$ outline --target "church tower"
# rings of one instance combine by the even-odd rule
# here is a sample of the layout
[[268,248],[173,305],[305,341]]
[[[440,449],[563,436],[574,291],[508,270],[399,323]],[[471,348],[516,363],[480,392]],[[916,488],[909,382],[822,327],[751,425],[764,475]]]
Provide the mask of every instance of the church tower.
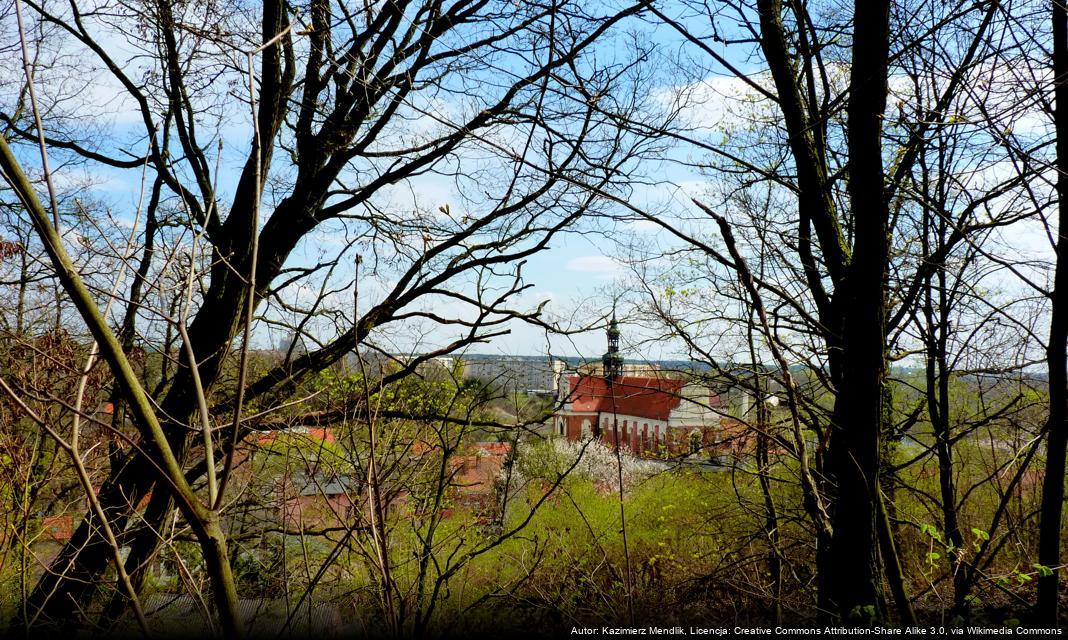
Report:
[[613,315],[607,331],[607,338],[608,348],[602,359],[604,376],[610,383],[614,380],[622,376],[623,370],[623,358],[619,351],[619,342],[620,332],[617,320],[613,310]]

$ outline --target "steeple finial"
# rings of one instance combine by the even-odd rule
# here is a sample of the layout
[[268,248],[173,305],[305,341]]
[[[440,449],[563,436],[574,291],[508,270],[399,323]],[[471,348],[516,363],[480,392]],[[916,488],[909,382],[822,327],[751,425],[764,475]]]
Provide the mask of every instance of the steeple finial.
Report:
[[611,320],[606,331],[607,337],[607,350],[602,359],[604,376],[609,383],[622,376],[623,366],[623,358],[619,351],[619,344],[620,332],[618,323],[616,316],[615,306],[613,306],[613,312]]

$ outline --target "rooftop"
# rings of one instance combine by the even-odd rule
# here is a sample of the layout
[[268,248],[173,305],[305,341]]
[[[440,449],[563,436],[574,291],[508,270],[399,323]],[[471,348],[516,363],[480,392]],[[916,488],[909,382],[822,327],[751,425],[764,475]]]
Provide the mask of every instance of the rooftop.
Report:
[[610,386],[603,376],[575,376],[570,379],[570,394],[572,410],[576,412],[607,412],[645,417],[657,420],[667,420],[672,410],[678,407],[682,399],[682,390],[685,384],[683,380],[658,377],[630,376],[620,376]]

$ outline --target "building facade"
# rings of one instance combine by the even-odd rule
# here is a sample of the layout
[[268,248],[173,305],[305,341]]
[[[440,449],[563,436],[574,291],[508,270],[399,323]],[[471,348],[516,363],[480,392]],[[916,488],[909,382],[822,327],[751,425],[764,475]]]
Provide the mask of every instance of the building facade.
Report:
[[733,417],[738,404],[748,405],[748,398],[729,398],[705,385],[678,377],[669,377],[651,369],[644,375],[628,375],[620,353],[618,324],[614,316],[608,330],[608,350],[602,359],[603,369],[599,375],[584,372],[564,377],[558,387],[557,409],[553,417],[555,432],[573,442],[595,437],[612,446],[617,445],[636,455],[697,455],[717,458],[749,449],[748,434],[743,421]]
[[561,385],[560,407],[554,415],[555,432],[574,442],[596,437],[610,445],[618,444],[636,455],[677,455],[704,454],[710,457],[720,456],[745,446],[740,422],[730,417],[726,404],[720,396],[706,387],[681,380],[652,377],[622,376],[611,381],[602,376],[577,375],[567,378],[567,385]]
[[561,377],[565,371],[566,365],[564,361],[551,358],[509,358],[504,357],[472,360],[464,361],[463,374],[464,379],[476,379],[507,392],[519,391],[529,393],[552,394],[556,392]]

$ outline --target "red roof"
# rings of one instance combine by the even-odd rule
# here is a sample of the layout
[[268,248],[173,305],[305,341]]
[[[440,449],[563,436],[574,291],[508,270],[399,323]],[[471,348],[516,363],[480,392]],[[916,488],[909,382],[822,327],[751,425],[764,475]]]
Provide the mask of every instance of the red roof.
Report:
[[[317,427],[305,427],[298,430],[286,430],[281,432],[307,437],[310,440],[322,441],[328,443],[336,443],[336,439],[333,429],[328,427],[323,428]],[[271,431],[269,432],[261,432],[256,440],[259,445],[265,446],[273,442],[276,438],[279,432],[277,431]]]
[[455,484],[459,493],[489,495],[494,489],[495,481],[512,449],[511,443],[500,443],[482,442],[471,445],[468,449],[468,454],[454,457],[450,462],[456,467],[460,468],[454,480]]
[[61,515],[59,516],[45,516],[42,520],[43,532],[51,541],[64,542],[70,539],[73,531],[73,520],[71,515]]
[[605,378],[597,376],[574,376],[570,380],[572,412],[605,412],[642,417],[663,421],[668,419],[671,411],[679,406],[681,399],[680,393],[685,383],[681,380],[651,377],[625,376],[615,379],[610,388]]

